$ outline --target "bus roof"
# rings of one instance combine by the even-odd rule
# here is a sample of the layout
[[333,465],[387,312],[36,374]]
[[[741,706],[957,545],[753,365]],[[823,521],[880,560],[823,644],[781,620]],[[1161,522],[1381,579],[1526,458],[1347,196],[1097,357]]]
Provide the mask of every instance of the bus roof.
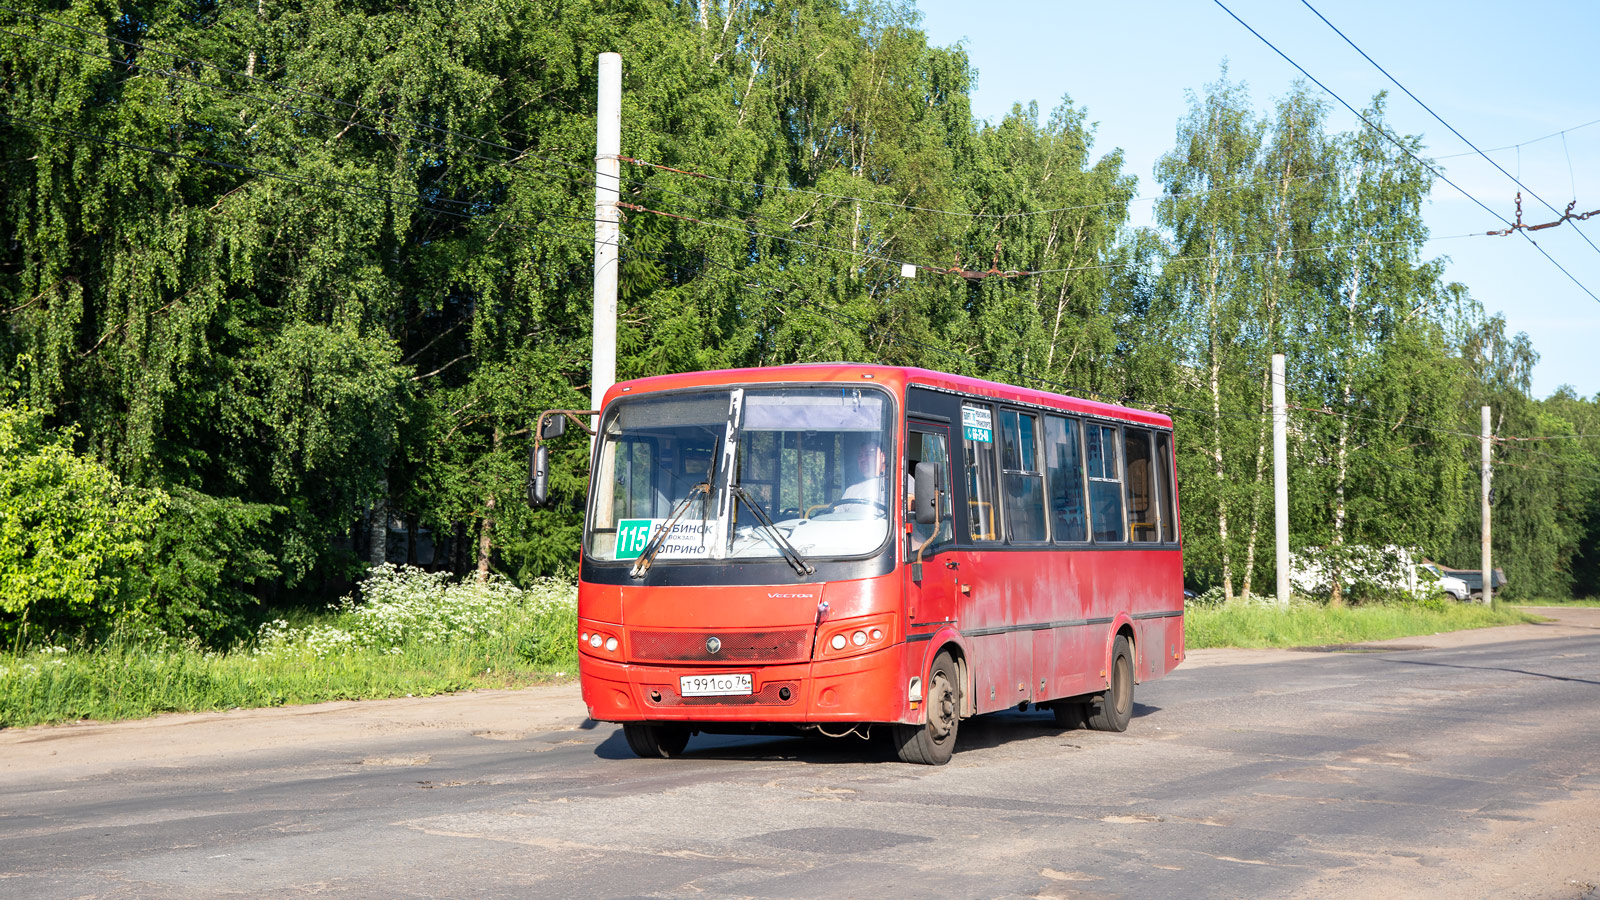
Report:
[[918,368],[834,362],[739,369],[701,371],[648,377],[617,383],[610,388],[603,401],[608,404],[623,395],[690,388],[762,383],[792,383],[867,382],[880,384],[902,396],[907,385],[920,385],[1066,411],[1167,428],[1173,426],[1170,417],[1158,413],[971,377]]

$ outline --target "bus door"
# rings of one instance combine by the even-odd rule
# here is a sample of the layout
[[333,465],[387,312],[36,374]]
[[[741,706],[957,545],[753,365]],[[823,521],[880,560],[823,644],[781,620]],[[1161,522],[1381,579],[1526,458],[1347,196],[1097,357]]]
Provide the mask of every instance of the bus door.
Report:
[[953,542],[950,439],[948,425],[912,419],[907,423],[905,481],[909,499],[911,474],[919,462],[931,463],[936,467],[939,492],[939,520],[931,525],[918,525],[910,515],[905,516],[905,542],[903,555],[904,593],[911,655],[920,661],[924,647],[916,646],[917,640],[928,640],[946,622],[954,622],[957,616],[956,593],[959,574],[951,549]]

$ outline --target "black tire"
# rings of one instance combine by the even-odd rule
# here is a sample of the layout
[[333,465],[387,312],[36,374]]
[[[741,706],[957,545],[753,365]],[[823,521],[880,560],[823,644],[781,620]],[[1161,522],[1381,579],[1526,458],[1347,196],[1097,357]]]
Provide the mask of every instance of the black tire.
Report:
[[1051,706],[1056,726],[1062,729],[1071,729],[1084,727],[1088,713],[1086,704],[1079,702],[1060,701]]
[[625,738],[630,748],[639,757],[648,759],[677,757],[682,754],[690,737],[690,729],[686,726],[660,723],[638,722],[626,722],[623,727]]
[[1089,707],[1087,721],[1089,727],[1096,730],[1120,733],[1126,731],[1131,719],[1134,688],[1133,662],[1130,644],[1126,636],[1119,635],[1114,642],[1109,683],[1107,690],[1092,701]]
[[924,705],[925,721],[920,725],[894,725],[893,736],[898,756],[903,762],[927,765],[944,765],[951,759],[956,741],[960,718],[961,692],[957,666],[948,652],[941,651],[935,658],[927,679],[926,701]]

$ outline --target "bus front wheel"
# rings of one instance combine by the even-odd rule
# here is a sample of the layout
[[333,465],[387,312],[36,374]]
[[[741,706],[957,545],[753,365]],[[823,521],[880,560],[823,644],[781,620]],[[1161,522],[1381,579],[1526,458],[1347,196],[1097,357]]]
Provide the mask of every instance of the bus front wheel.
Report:
[[631,750],[640,758],[673,758],[682,754],[691,735],[688,726],[644,722],[628,722],[623,725],[624,736]]
[[1091,702],[1087,719],[1089,727],[1096,730],[1114,732],[1125,732],[1131,719],[1133,702],[1134,682],[1131,646],[1126,636],[1119,635],[1114,642],[1110,682],[1106,691]]
[[952,756],[959,726],[961,690],[955,662],[948,652],[941,651],[935,659],[928,677],[925,707],[925,722],[920,725],[895,725],[894,738],[899,758],[909,764],[942,765],[948,763]]

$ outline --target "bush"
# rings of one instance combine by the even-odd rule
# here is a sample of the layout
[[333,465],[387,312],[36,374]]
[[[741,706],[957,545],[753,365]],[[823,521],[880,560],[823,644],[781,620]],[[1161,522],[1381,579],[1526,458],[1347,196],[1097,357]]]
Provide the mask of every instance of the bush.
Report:
[[130,630],[177,635],[219,648],[250,635],[245,619],[260,601],[247,589],[280,574],[267,527],[284,508],[210,496],[181,487],[171,490],[168,511],[153,531],[148,559],[132,589],[137,599],[130,604]]
[[30,622],[43,633],[109,627],[123,611],[130,571],[148,552],[147,541],[168,499],[160,492],[129,489],[105,466],[72,450],[73,430],[53,434],[44,427],[42,413],[23,405],[0,405],[0,639],[12,645],[25,640]]
[[519,655],[535,664],[554,663],[562,657],[551,649],[559,644],[572,645],[576,622],[576,586],[570,582],[550,578],[537,581],[524,590],[498,577],[484,582],[454,581],[450,575],[385,564],[372,570],[355,593],[332,605],[333,621],[296,628],[281,618],[267,623],[258,631],[255,653],[271,655],[305,654],[320,658],[352,650],[394,650],[413,645],[439,645],[496,638],[512,639]]

